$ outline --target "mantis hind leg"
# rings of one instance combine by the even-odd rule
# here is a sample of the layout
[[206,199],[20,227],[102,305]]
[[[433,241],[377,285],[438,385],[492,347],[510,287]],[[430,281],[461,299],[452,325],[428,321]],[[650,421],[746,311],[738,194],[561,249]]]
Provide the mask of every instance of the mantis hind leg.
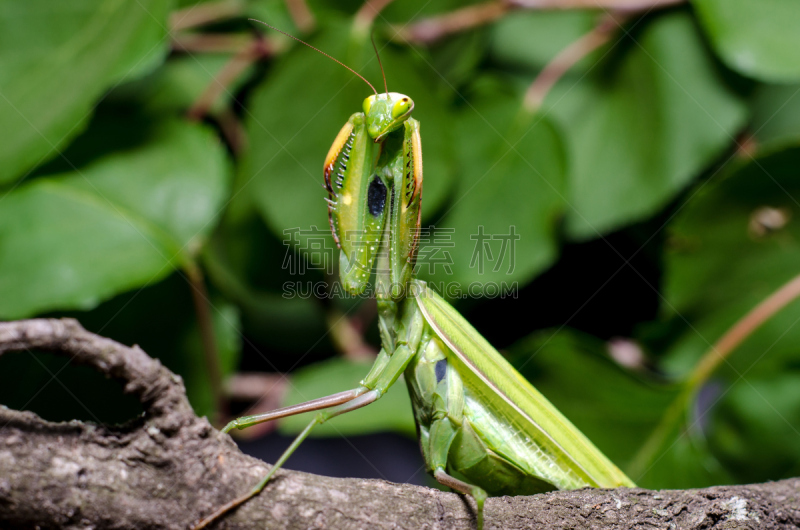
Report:
[[308,436],[315,427],[334,417],[370,404],[377,400],[381,394],[374,390],[365,393],[348,402],[317,414],[314,418],[295,439],[276,462],[264,478],[247,493],[225,504],[195,525],[191,530],[199,530],[206,527],[223,515],[259,494],[274,475]]
[[446,473],[442,467],[434,471],[434,478],[441,484],[460,492],[460,493],[472,496],[476,503],[477,511],[476,515],[477,521],[477,529],[481,530],[483,526],[483,520],[484,504],[488,495],[486,491],[479,487],[465,482],[455,478]]

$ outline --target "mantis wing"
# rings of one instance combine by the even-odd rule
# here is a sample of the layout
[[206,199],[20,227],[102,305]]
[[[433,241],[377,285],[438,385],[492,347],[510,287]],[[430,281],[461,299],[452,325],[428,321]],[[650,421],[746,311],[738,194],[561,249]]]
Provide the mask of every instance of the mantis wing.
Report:
[[[453,354],[453,360],[462,377],[464,384],[473,395],[478,396],[493,417],[504,418],[527,443],[527,455],[506,455],[511,460],[525,468],[537,468],[536,474],[560,489],[571,489],[587,486],[611,488],[621,486],[635,487],[634,483],[597,449],[584,435],[526,380],[449,304],[419,280],[413,280],[411,290],[427,323]],[[496,453],[504,454],[503,443],[488,441]],[[540,460],[527,467],[523,460]]]

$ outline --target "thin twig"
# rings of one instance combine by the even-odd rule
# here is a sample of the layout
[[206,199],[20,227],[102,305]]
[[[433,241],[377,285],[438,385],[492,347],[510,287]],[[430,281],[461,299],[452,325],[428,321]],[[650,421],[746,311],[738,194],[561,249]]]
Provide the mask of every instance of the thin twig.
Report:
[[736,139],[736,156],[747,161],[748,161],[754,158],[760,147],[759,142],[755,135],[748,131],[743,131]]
[[412,25],[403,27],[399,26],[393,28],[393,39],[400,42],[420,44],[429,44],[447,36],[473,28],[491,23],[515,8],[511,3],[500,0],[476,4],[461,8],[445,14],[424,19]]
[[542,104],[548,93],[561,77],[579,61],[609,41],[616,31],[625,21],[626,16],[620,15],[606,14],[592,30],[567,46],[552,59],[539,74],[530,86],[525,95],[523,102],[525,109],[531,112],[536,111]]
[[696,389],[702,386],[723,361],[746,339],[765,322],[790,303],[800,297],[800,274],[783,285],[771,295],[760,303],[738,321],[707,351],[696,366],[688,380],[688,384]]
[[247,34],[237,34],[191,33],[183,32],[174,35],[172,39],[172,49],[181,52],[214,53],[238,53],[244,49],[250,47],[254,39],[253,35]]
[[202,3],[186,7],[171,13],[169,19],[170,32],[172,33],[225,20],[234,17],[241,16],[244,12],[245,3],[240,0],[224,0],[217,2],[212,2]]
[[206,367],[208,372],[210,387],[214,406],[215,416],[214,420],[219,419],[224,413],[224,401],[221,370],[217,345],[210,308],[210,303],[203,274],[200,268],[196,266],[188,266],[185,272],[189,282],[203,349]]
[[559,10],[582,9],[597,9],[615,11],[638,12],[664,8],[684,3],[688,0],[507,0],[507,2],[519,8],[531,10]]
[[373,360],[378,351],[365,341],[361,332],[347,316],[337,311],[333,310],[328,313],[328,320],[331,338],[338,350],[341,351],[345,358],[355,361],[364,360]]
[[723,361],[727,359],[734,350],[765,322],[790,303],[800,297],[800,275],[793,278],[756,306],[730,328],[701,358],[684,384],[683,389],[667,409],[661,420],[635,457],[631,466],[631,476],[635,479],[643,473],[669,434],[684,416],[684,412],[702,387]]
[[356,13],[354,17],[353,27],[355,32],[360,33],[368,31],[375,19],[385,7],[386,7],[394,0],[367,0]]
[[208,111],[220,95],[227,92],[230,85],[251,65],[260,58],[270,56],[274,50],[264,38],[254,38],[228,61],[217,74],[187,112],[188,118],[197,120],[202,118]]
[[313,30],[316,24],[315,18],[313,14],[310,10],[305,0],[286,0],[286,4],[289,14],[298,30],[304,33],[307,33]]
[[449,35],[488,24],[515,10],[549,10],[594,9],[620,13],[633,13],[665,8],[684,3],[687,0],[491,0],[484,3],[472,5],[422,20],[405,28],[397,27],[393,39],[402,42],[421,44],[430,44]]
[[245,151],[248,145],[248,139],[246,131],[238,115],[227,105],[217,113],[215,117],[223,136],[235,157],[237,157]]

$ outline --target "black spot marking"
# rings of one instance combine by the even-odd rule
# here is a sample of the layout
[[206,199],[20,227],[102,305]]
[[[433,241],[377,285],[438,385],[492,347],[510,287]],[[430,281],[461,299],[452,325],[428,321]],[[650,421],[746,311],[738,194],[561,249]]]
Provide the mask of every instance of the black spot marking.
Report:
[[376,174],[370,184],[368,190],[368,204],[369,212],[375,217],[382,215],[385,206],[386,200],[387,189],[381,179]]
[[446,375],[447,363],[446,359],[442,359],[437,361],[435,365],[435,369],[436,381],[438,383],[442,381]]

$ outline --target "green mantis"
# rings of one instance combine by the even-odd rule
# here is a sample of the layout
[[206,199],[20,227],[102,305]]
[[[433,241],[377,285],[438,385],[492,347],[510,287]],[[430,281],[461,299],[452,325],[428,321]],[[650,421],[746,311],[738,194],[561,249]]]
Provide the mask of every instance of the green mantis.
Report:
[[631,486],[635,485],[534,388],[454,309],[413,274],[418,247],[423,177],[420,122],[410,117],[415,105],[409,96],[387,91],[380,95],[376,92],[364,100],[363,111],[354,113],[339,132],[324,162],[323,170],[331,230],[340,250],[341,284],[352,294],[364,293],[374,267],[382,348],[371,369],[357,388],[264,414],[236,419],[225,427],[224,432],[304,412],[320,410],[259,483],[200,522],[195,528],[201,528],[259,493],[315,426],[380,399],[403,374],[411,397],[422,454],[429,472],[443,485],[475,498],[478,528],[482,526],[484,501],[488,496],[530,494],[558,489]]

